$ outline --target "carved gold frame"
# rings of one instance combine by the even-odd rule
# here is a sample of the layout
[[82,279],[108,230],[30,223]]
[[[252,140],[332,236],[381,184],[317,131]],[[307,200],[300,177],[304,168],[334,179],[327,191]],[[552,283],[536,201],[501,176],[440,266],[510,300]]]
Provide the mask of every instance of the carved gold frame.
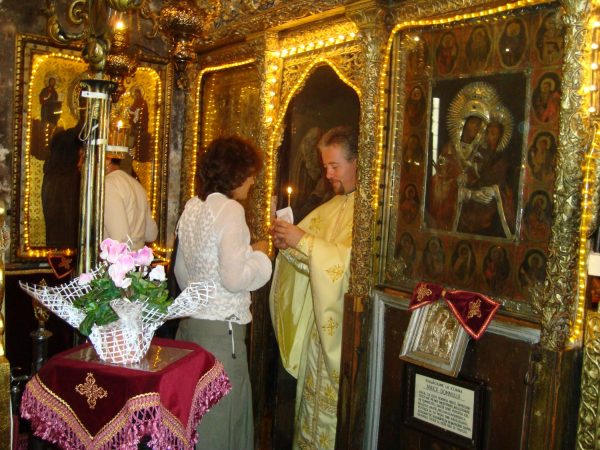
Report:
[[[577,25],[566,28],[568,34],[565,38],[565,62],[563,66],[563,98],[573,99],[561,111],[558,156],[559,164],[555,189],[555,206],[559,213],[552,229],[552,235],[548,253],[547,280],[542,290],[535,293],[532,302],[543,328],[548,326],[548,333],[542,333],[542,339],[549,339],[549,346],[555,348],[563,348],[570,334],[570,328],[575,325],[575,298],[577,273],[573,259],[577,252],[579,237],[579,228],[581,217],[578,210],[580,204],[582,184],[581,164],[583,159],[583,150],[588,139],[585,124],[588,120],[579,88],[581,84],[581,61],[574,61],[574,56],[583,44],[580,28],[584,27],[585,14],[580,11],[582,7],[571,4],[564,6],[565,23]],[[448,16],[443,16],[444,6],[440,3],[417,6],[415,2],[404,5],[401,11],[396,11],[398,23],[393,31],[392,36],[404,29],[422,26],[440,25],[472,19],[532,6],[551,3],[544,1],[529,1],[508,3],[495,7],[489,7],[483,2],[464,4],[464,12]],[[569,130],[568,123],[581,123],[582,127],[576,134]],[[579,33],[575,41],[572,34],[576,29]],[[388,55],[392,44],[393,36],[388,44]],[[381,142],[385,142],[385,134],[381,132]],[[421,18],[428,15],[435,18]],[[574,115],[579,119],[573,122]],[[569,247],[572,251],[564,251]],[[563,316],[563,320],[555,319]],[[553,312],[549,309],[552,304]]]
[[[201,68],[196,75],[193,90],[194,111],[191,132],[192,143],[191,150],[185,152],[183,164],[186,174],[185,189],[182,189],[182,204],[194,195],[195,189],[195,178],[198,153],[201,148],[205,147],[212,138],[216,137],[213,129],[215,122],[215,117],[218,113],[213,107],[209,106],[206,115],[202,113],[203,106],[202,101],[205,96],[209,103],[215,96],[214,88],[209,88],[207,93],[202,88],[205,77],[209,74],[222,74],[225,76],[239,69],[247,68],[251,68],[255,66],[255,58],[246,58],[239,60]],[[227,131],[236,132],[239,134],[240,130],[233,126],[234,129]],[[259,117],[251,117],[250,120],[259,121]],[[244,111],[240,113],[248,113]]]
[[[15,156],[13,160],[13,197],[17,203],[13,214],[12,241],[13,254],[16,259],[36,260],[45,258],[53,249],[37,240],[31,240],[31,214],[41,215],[41,212],[30,211],[34,200],[30,190],[32,185],[31,154],[33,112],[37,102],[36,96],[38,92],[34,92],[34,79],[50,73],[47,62],[57,62],[54,64],[69,64],[69,86],[64,102],[63,109],[69,104],[70,115],[63,114],[65,118],[64,127],[69,127],[75,124],[72,95],[79,79],[90,78],[86,73],[86,65],[79,55],[80,50],[76,48],[59,47],[47,38],[23,34],[17,37],[17,59],[15,79],[15,113],[14,128]],[[153,215],[159,226],[160,233],[155,247],[160,250],[165,237],[167,179],[167,159],[169,143],[173,70],[165,59],[147,56],[142,56],[138,70],[132,78],[125,80],[126,87],[137,87],[147,90],[146,95],[152,95],[149,131],[153,138],[151,168],[133,165],[140,173],[142,181],[153,187],[148,196]],[[116,104],[115,112],[126,103],[128,91],[121,98],[122,105]],[[71,254],[74,249],[60,249],[62,253]],[[37,184],[41,184],[41,175],[37,174]],[[36,173],[40,172],[40,164],[37,160]],[[39,70],[41,75],[37,76]]]
[[[403,38],[395,40],[391,73],[393,79],[390,106],[390,133],[386,137],[389,150],[386,166],[391,169],[386,170],[387,179],[386,204],[384,211],[389,212],[382,217],[384,242],[378,277],[378,282],[389,287],[388,279],[411,279],[400,275],[403,270],[402,261],[393,257],[396,234],[399,218],[397,206],[401,198],[399,190],[403,174],[397,169],[402,162],[398,159],[399,150],[391,150],[401,148],[400,140],[408,135],[407,129],[402,129],[404,121],[404,107],[397,102],[407,102],[403,91],[407,84],[405,67],[408,53],[417,43],[416,38],[421,32],[425,34],[442,33],[446,30],[460,31],[462,27],[483,25],[488,26],[502,24],[514,16],[498,15],[498,7],[474,14],[464,13],[456,16],[449,20],[416,20],[396,29],[395,35]],[[448,238],[451,244],[458,245],[458,238],[480,243],[482,247],[505,243],[516,253],[511,272],[517,278],[517,254],[544,248],[546,243],[542,240],[530,241],[517,235],[505,237],[490,237],[447,230],[439,231],[421,224],[420,227],[409,229],[398,227],[398,234],[406,231],[413,232],[427,238],[442,236]],[[502,301],[503,313],[535,322],[539,322],[539,314],[535,312],[525,293],[515,289],[516,296],[525,297],[524,301],[515,300],[511,295],[498,295],[497,298]],[[519,160],[510,161],[517,167],[524,163],[521,159],[530,132],[535,131],[540,132],[539,126],[527,123],[522,134],[525,141],[519,148]],[[497,71],[476,72],[472,76],[480,78],[495,77],[496,82],[501,83],[498,78],[502,76],[510,77],[518,72],[501,69]],[[532,89],[529,85],[532,81],[528,72],[532,68],[525,68],[522,73],[524,80],[529,86],[522,88],[528,92],[523,113],[529,114],[529,99]],[[424,83],[426,87],[432,85],[433,68],[427,67],[413,83]],[[455,75],[447,80],[442,77],[434,80],[441,83],[459,83],[467,79],[465,72],[458,69],[459,78]],[[519,16],[521,11],[525,13],[535,13],[536,9],[509,4],[503,9],[503,13],[514,9]],[[442,282],[451,286],[454,280],[449,274],[445,274]],[[410,181],[410,183],[423,183],[427,178],[426,174],[424,179]],[[523,191],[523,179],[517,182],[520,188],[517,192]],[[420,208],[425,201],[425,190],[423,190]],[[429,47],[430,58],[436,49]],[[546,69],[539,63],[538,71]],[[442,113],[439,120],[445,122],[445,118]],[[556,11],[556,8],[547,8],[547,11]],[[478,258],[478,266],[483,262]],[[447,261],[451,254],[446,254]],[[474,284],[474,280],[470,280],[470,284]],[[407,291],[413,287],[408,285]]]
[[274,59],[267,68],[266,80],[271,83],[270,90],[275,93],[278,87],[278,95],[270,95],[265,111],[277,111],[265,117],[265,124],[270,125],[267,147],[267,165],[270,169],[265,175],[266,190],[262,202],[266,226],[270,225],[271,196],[285,193],[274,193],[275,169],[278,165],[278,150],[282,143],[287,109],[295,94],[303,88],[306,81],[316,68],[326,65],[333,69],[342,81],[356,92],[360,102],[362,98],[360,84],[361,74],[364,68],[359,56],[358,30],[354,23],[343,18],[319,27],[312,25],[290,33],[279,41],[279,48],[274,52]]
[[[591,140],[590,130],[594,130],[597,123],[598,98],[597,89],[588,89],[590,85],[597,83],[597,77],[592,76],[591,63],[598,62],[598,42],[590,39],[594,22],[598,20],[598,1],[563,0],[556,3],[563,10],[563,22],[566,27],[563,72],[562,98],[560,122],[557,175],[554,192],[555,217],[549,246],[546,283],[535,292],[532,303],[540,323],[542,349],[555,354],[581,346],[584,323],[586,327],[577,446],[581,450],[594,447],[600,431],[598,408],[600,396],[597,373],[600,366],[600,354],[598,342],[598,315],[587,312],[584,299],[587,271],[588,237],[595,227],[598,201],[598,142],[588,151]],[[397,24],[388,43],[387,54],[390,50],[394,34],[404,28],[470,19],[522,7],[533,6],[549,2],[532,0],[507,3],[489,7],[490,2],[483,0],[461,0],[457,2],[431,2],[409,1],[392,10],[393,23]],[[383,106],[380,110],[380,119],[383,124],[386,112]],[[385,144],[385,132],[381,131],[379,142]],[[552,370],[552,361],[544,361],[541,366],[545,364]],[[382,262],[376,258],[375,266]]]

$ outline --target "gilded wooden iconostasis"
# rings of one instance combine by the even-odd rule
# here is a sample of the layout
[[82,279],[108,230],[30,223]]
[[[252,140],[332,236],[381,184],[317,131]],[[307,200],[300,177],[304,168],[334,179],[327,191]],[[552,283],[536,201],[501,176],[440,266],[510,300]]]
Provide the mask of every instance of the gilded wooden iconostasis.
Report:
[[[552,224],[554,189],[558,159],[560,97],[563,92],[563,29],[555,7],[521,10],[516,14],[494,14],[474,20],[458,20],[441,26],[424,22],[423,26],[406,28],[396,33],[392,56],[394,64],[392,87],[395,103],[391,117],[392,129],[389,144],[395,151],[391,159],[386,202],[390,206],[385,228],[387,245],[381,283],[410,291],[417,280],[440,282],[449,287],[473,290],[501,300],[505,313],[537,322],[537,315],[532,306],[535,286],[544,284]],[[479,198],[488,189],[491,198]]]
[[[382,135],[387,146],[381,196],[381,257],[374,262],[381,292],[396,291],[400,297],[409,295],[417,280],[425,280],[453,288],[479,291],[502,302],[500,324],[522,319],[525,329],[538,330],[541,352],[532,370],[539,374],[532,403],[523,406],[533,408],[529,431],[530,448],[559,448],[566,433],[574,434],[574,426],[556,427],[533,412],[556,407],[554,420],[572,423],[573,404],[565,399],[578,379],[577,353],[582,344],[586,310],[585,287],[589,232],[594,228],[589,219],[596,214],[597,175],[592,139],[593,115],[597,102],[594,74],[597,45],[591,38],[594,21],[591,2],[531,2],[487,6],[484,2],[453,4],[451,14],[445,2],[410,3],[393,11],[396,24],[389,45],[390,67],[389,132]],[[499,133],[477,126],[481,149],[476,160],[460,160],[458,165],[478,171],[475,180],[461,177],[448,152],[448,145],[458,146],[465,155],[470,151],[463,137],[469,125],[468,103],[486,117],[485,124]],[[588,361],[582,384],[584,394],[578,439],[580,448],[593,448],[580,442],[586,431],[588,442],[599,427],[588,418],[597,416],[597,394],[591,371],[598,365],[597,352],[595,358]],[[493,201],[476,205],[468,195],[486,186],[494,187]],[[549,387],[565,376],[561,392]],[[593,325],[589,336],[596,339]]]
[[[587,319],[584,294],[587,234],[594,226],[588,218],[595,213],[595,162],[588,154],[591,124],[588,108],[597,105],[597,91],[590,89],[592,73],[589,65],[598,47],[591,47],[591,13],[598,7],[593,1],[419,1],[393,2],[328,0],[322,1],[230,2],[206,48],[186,73],[191,89],[186,93],[181,158],[180,209],[194,193],[197,151],[218,135],[235,133],[252,140],[264,153],[264,170],[251,195],[248,218],[254,237],[264,237],[274,206],[272,197],[285,198],[279,173],[281,148],[290,130],[289,108],[314,74],[325,69],[332,72],[359,99],[359,180],[355,215],[351,286],[346,308],[344,346],[341,379],[341,443],[362,437],[359,423],[366,406],[366,351],[368,347],[374,292],[405,301],[416,281],[427,280],[451,287],[482,292],[502,302],[502,320],[522,323],[536,332],[544,351],[556,355],[580,347]],[[15,126],[14,195],[12,236],[17,257],[41,260],[54,246],[48,244],[41,197],[47,128],[54,126],[70,127],[77,122],[77,106],[72,103],[77,74],[84,72],[76,50],[57,49],[44,39],[23,38],[19,47],[15,116],[22,117]],[[175,222],[167,219],[168,146],[172,77],[163,60],[144,62],[113,113],[127,122],[141,95],[151,111],[144,133],[130,136],[134,145],[146,148],[138,153],[134,167],[151,193],[153,213],[161,220],[161,245],[170,242]],[[482,224],[485,214],[448,189],[443,176],[444,147],[460,142],[468,103],[482,104],[481,120],[495,124],[500,139],[492,145],[492,125],[486,150],[495,149],[488,160],[483,152],[472,167],[496,174],[496,180],[479,175],[478,188],[495,186],[489,224]],[[591,321],[587,332],[590,339],[584,360],[582,413],[589,419],[581,425],[580,442],[589,441],[600,428],[597,411],[598,397],[595,369],[600,363],[595,322]],[[544,387],[559,383],[559,356],[531,364]],[[62,111],[56,124],[53,105],[40,103],[40,94],[52,84]],[[538,408],[560,409],[551,388],[538,390]],[[548,426],[532,419],[533,436],[543,435]],[[265,342],[266,329],[253,329],[253,343]],[[478,140],[486,142],[486,128],[479,122]],[[267,327],[268,313],[265,308],[261,316]],[[440,203],[449,210],[438,213]]]

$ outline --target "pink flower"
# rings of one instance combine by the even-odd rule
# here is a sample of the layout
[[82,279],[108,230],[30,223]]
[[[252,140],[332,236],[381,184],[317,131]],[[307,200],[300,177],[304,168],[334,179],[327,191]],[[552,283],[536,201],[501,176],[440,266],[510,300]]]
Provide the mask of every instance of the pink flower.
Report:
[[124,254],[119,255],[114,263],[110,265],[108,269],[108,273],[114,283],[118,287],[123,288],[127,288],[131,283],[131,279],[126,278],[127,273],[134,270],[135,266],[134,259],[132,255],[127,253],[122,253]]
[[161,281],[161,282],[166,280],[166,276],[164,266],[162,265],[157,265],[150,271],[149,276],[149,280],[154,281]]
[[113,281],[118,288],[126,289],[127,288],[131,285],[132,281],[131,278],[123,277],[125,278],[119,279],[113,279]]
[[92,281],[94,277],[92,273],[82,273],[79,277],[78,281],[78,285],[83,286],[87,285]]
[[136,266],[149,266],[153,259],[153,252],[149,247],[145,246],[136,252],[131,252]]
[[105,239],[100,245],[101,253],[100,258],[107,261],[112,264],[115,263],[120,256],[128,252],[128,248],[127,244],[123,243],[110,239]]

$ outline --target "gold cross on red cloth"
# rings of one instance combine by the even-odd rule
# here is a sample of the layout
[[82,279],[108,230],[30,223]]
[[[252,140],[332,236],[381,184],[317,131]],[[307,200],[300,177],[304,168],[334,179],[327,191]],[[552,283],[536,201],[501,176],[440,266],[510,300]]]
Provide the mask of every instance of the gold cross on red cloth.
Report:
[[471,301],[469,304],[469,311],[468,309],[467,319],[469,319],[473,317],[477,317],[481,318],[482,317],[481,310],[481,300],[477,299],[478,300]]
[[96,384],[96,380],[91,372],[88,372],[86,376],[85,383],[79,384],[75,387],[76,392],[86,397],[88,405],[91,409],[95,409],[97,399],[105,398],[109,395],[106,390]]

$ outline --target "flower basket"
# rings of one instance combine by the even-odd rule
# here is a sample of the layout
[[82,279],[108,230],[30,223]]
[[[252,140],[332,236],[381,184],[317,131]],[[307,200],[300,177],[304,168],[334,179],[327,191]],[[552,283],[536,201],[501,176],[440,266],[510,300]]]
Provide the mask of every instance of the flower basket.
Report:
[[145,339],[144,334],[141,330],[131,327],[120,320],[107,325],[94,327],[90,336],[90,340],[96,352],[101,360],[116,364],[131,364],[139,362],[147,352],[153,335],[149,335],[150,339]]
[[[150,277],[151,283],[140,279],[148,276],[148,270],[144,269],[144,264],[137,265],[135,274],[130,275],[134,279],[133,286],[139,286],[130,291],[136,293],[136,298],[121,297],[110,299],[102,303],[93,301],[97,295],[107,297],[107,291],[97,286],[106,286],[111,266],[105,263],[91,273],[84,274],[68,283],[54,287],[19,282],[21,288],[52,312],[72,326],[86,334],[101,360],[117,364],[134,364],[140,361],[147,352],[155,330],[167,320],[189,316],[206,306],[215,293],[215,285],[213,281],[193,282],[172,301],[163,296],[164,270],[161,266],[162,279],[154,280]],[[124,288],[115,290],[114,284],[110,287],[109,294],[127,292]],[[128,279],[124,276],[120,276],[115,285]],[[130,282],[121,283],[128,287]],[[144,289],[139,288],[141,282]]]
[[[102,326],[94,325],[88,337],[101,360],[118,364],[133,364],[139,362],[147,352],[154,333],[158,327],[168,320],[189,316],[208,304],[209,299],[213,298],[215,289],[214,281],[191,283],[171,304],[165,313],[156,310],[141,302],[134,302],[124,299],[112,300],[111,305],[119,317],[117,321]],[[66,284],[55,287],[51,287],[20,282],[21,288],[52,312],[72,326],[78,328],[85,317],[85,313],[73,305],[73,301],[91,290],[90,286],[81,286],[77,278]]]

